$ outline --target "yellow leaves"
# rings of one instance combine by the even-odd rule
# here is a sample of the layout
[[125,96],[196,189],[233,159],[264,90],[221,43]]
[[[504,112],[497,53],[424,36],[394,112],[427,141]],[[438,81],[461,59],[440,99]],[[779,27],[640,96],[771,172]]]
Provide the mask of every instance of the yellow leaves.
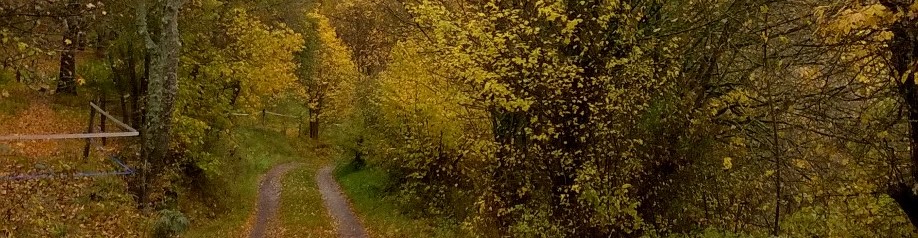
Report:
[[723,163],[722,163],[724,171],[725,170],[729,170],[733,167],[732,158],[730,157],[724,157],[723,159]]
[[863,8],[860,12],[863,26],[870,27],[875,26],[879,24],[887,24],[892,22],[896,20],[894,14],[884,6],[880,4],[874,4]]
[[730,91],[725,97],[725,101],[726,101],[737,104],[744,105],[748,105],[751,101],[749,96],[753,93],[749,91],[742,89],[738,89],[736,90]]
[[884,130],[885,131],[882,131],[878,133],[877,132],[877,137],[883,139],[887,139],[891,138],[888,136],[890,136],[889,132]]
[[572,19],[574,20],[567,21],[563,30],[562,31],[563,34],[568,34],[573,33],[574,29],[575,30],[579,23],[580,23],[584,20],[580,19]]
[[884,31],[879,32],[874,38],[875,40],[880,41],[887,41],[892,39],[894,35],[893,32],[884,30]]
[[910,69],[904,73],[902,73],[900,78],[898,80],[903,83],[907,81],[908,80],[910,76],[914,76]]
[[800,66],[802,67],[798,67],[795,71],[798,77],[805,80],[815,80],[819,73],[817,69],[813,67],[809,66]]
[[70,39],[65,39],[64,41],[65,45],[70,45],[72,44],[72,40]]
[[29,48],[29,45],[23,42],[17,42],[17,49],[20,51],[24,51]]
[[[425,41],[406,40],[396,44],[391,53],[392,60],[386,70],[380,73],[378,79],[381,90],[381,105],[384,118],[396,122],[404,123],[409,127],[422,127],[426,130],[442,133],[447,143],[465,134],[459,125],[467,122],[471,118],[480,116],[470,116],[471,112],[462,107],[461,104],[471,102],[470,95],[461,93],[455,83],[442,76],[451,75],[450,71],[440,67],[445,58],[438,55],[424,54]],[[405,117],[424,121],[423,125],[403,121]],[[473,154],[485,150],[481,148],[472,148]],[[486,82],[485,77],[480,77],[482,83]]]
[[868,5],[855,10],[849,9],[843,10],[835,19],[830,19],[826,27],[823,29],[828,36],[830,36],[830,40],[835,37],[863,30],[875,30],[884,29],[890,24],[896,21],[902,14],[897,14],[878,3],[876,4]]
[[[177,132],[173,139],[177,140],[177,144],[172,144],[177,147],[172,149],[184,149],[189,150],[194,149],[198,149],[203,145],[206,132],[211,128],[207,123],[184,115],[179,115],[173,119]],[[193,153],[196,151],[184,151],[187,153]]]
[[234,38],[233,43],[223,52],[223,56],[218,59],[227,61],[222,64],[213,64],[218,74],[229,76],[239,82],[241,87],[239,98],[243,106],[256,108],[272,97],[293,86],[296,78],[293,72],[296,66],[293,54],[301,48],[304,43],[302,36],[285,27],[273,28],[268,26],[241,10],[236,9],[237,13],[232,19],[228,26],[227,32],[230,37]]
[[307,100],[309,100],[311,109],[317,109],[322,112],[322,108],[331,107],[336,108],[335,112],[342,116],[348,111],[351,105],[357,81],[361,75],[352,59],[350,51],[338,37],[334,28],[326,16],[316,13],[310,13],[309,17],[313,19],[318,42],[321,46],[313,54],[317,61],[314,71],[309,75],[300,75],[306,87]]

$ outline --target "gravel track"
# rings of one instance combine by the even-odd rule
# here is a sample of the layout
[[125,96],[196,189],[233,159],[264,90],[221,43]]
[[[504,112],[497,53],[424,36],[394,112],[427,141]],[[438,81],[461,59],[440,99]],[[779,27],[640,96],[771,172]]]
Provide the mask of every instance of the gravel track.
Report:
[[327,209],[336,222],[339,237],[344,238],[364,238],[368,237],[366,230],[351,210],[347,199],[343,194],[339,186],[332,176],[332,166],[326,166],[318,171],[316,178],[318,186]]
[[300,166],[300,163],[289,163],[276,166],[266,173],[261,183],[259,190],[258,202],[256,209],[256,217],[249,238],[261,238],[265,237],[272,226],[271,226],[276,217],[279,204],[283,176],[288,172]]

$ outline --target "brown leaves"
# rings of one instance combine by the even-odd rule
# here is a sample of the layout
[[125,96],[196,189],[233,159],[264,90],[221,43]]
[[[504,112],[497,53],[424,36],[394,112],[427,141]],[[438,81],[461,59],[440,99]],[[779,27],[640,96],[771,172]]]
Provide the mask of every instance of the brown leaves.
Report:
[[[48,105],[41,102],[34,102],[26,109],[14,116],[0,116],[0,121],[4,121],[0,126],[0,134],[6,135],[17,134],[23,135],[32,134],[48,134],[71,133],[77,133],[82,130],[76,126],[82,123],[79,123],[76,115],[68,115],[54,112]],[[62,149],[74,149],[74,141],[18,141],[12,142],[6,141],[0,143],[8,145],[16,152],[16,155],[28,157],[46,157],[60,154]]]
[[[130,237],[139,236],[143,220],[135,208],[133,200],[127,190],[127,184],[119,177],[91,178],[78,178],[68,175],[80,171],[106,171],[116,169],[103,155],[109,154],[113,148],[106,148],[93,152],[94,156],[88,162],[79,158],[84,140],[43,140],[39,141],[0,141],[0,179],[0,221],[0,234],[8,234],[14,237],[22,236],[113,237]],[[25,105],[10,115],[0,115],[0,134],[41,134],[78,133],[85,130],[87,112],[82,108],[65,107],[26,92],[16,92],[13,96],[27,98]],[[8,176],[47,174],[52,172],[61,175],[50,178],[40,178],[24,180],[9,180]]]
[[132,200],[125,191],[126,183],[115,179],[66,178],[18,181],[0,180],[0,194],[4,194],[4,199],[0,200],[0,214],[7,222],[0,223],[0,233],[9,233],[14,236],[27,235],[49,236],[62,234],[69,237],[89,237],[101,235],[108,237],[137,236],[138,225],[142,224],[139,214],[134,208]]

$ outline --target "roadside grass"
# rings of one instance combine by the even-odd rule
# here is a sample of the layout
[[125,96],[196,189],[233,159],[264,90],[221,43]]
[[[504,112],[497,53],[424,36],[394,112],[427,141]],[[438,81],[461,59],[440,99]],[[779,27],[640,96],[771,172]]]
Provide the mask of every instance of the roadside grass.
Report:
[[324,149],[313,149],[318,152],[309,157],[305,158],[303,165],[288,173],[282,181],[283,183],[277,223],[281,228],[273,232],[274,237],[337,237],[335,226],[327,212],[316,182],[315,176],[321,167],[329,164],[328,156]]
[[387,189],[391,186],[389,177],[385,170],[371,165],[358,169],[350,163],[339,163],[335,171],[334,175],[351,202],[353,207],[368,230],[371,237],[388,238],[417,237],[462,237],[457,226],[445,222],[441,222],[434,218],[423,218],[410,216],[406,213],[409,208],[401,207],[395,196],[388,194]]
[[250,227],[250,219],[254,213],[260,179],[262,175],[275,165],[289,162],[300,161],[307,152],[303,150],[304,146],[298,139],[289,137],[282,132],[252,126],[238,128],[231,133],[236,142],[237,146],[232,146],[227,143],[220,143],[214,151],[223,151],[220,157],[225,159],[217,170],[221,172],[197,188],[201,191],[188,192],[181,207],[191,219],[191,228],[182,236],[187,237],[247,237]]

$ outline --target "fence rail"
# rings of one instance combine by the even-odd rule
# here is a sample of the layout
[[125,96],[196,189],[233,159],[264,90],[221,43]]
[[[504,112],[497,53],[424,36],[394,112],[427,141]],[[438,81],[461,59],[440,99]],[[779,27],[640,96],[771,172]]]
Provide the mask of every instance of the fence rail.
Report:
[[135,129],[115,118],[103,110],[94,103],[90,102],[91,109],[95,110],[128,132],[110,132],[88,133],[57,134],[22,135],[8,135],[0,136],[0,141],[21,140],[49,140],[72,139],[110,138],[117,137],[130,137],[139,136],[139,132]]
[[[86,139],[86,146],[84,149],[84,158],[88,158],[89,154],[90,139],[95,138],[104,138],[127,137],[132,137],[139,136],[139,132],[134,128],[122,122],[111,115],[94,103],[90,102],[90,116],[89,129],[87,133],[57,134],[29,135],[8,135],[0,136],[0,141],[25,140],[52,140],[75,139]],[[0,180],[24,180],[50,178],[71,177],[94,177],[103,176],[130,175],[135,173],[135,170],[131,168],[114,156],[110,156],[110,160],[119,166],[121,170],[104,172],[84,172],[66,173],[46,172],[0,177]],[[102,132],[92,133],[94,114],[93,112],[97,112],[109,120],[128,132]],[[102,126],[104,131],[104,120]]]
[[43,179],[53,178],[70,177],[99,177],[104,176],[127,175],[135,174],[135,170],[131,168],[121,161],[114,156],[109,158],[111,161],[119,166],[121,170],[115,171],[110,171],[86,172],[64,173],[49,172],[18,175],[12,176],[0,177],[0,180],[20,180]]
[[[265,110],[262,110],[262,116],[267,115],[277,116],[289,118],[301,118],[300,116],[284,114],[269,111]],[[240,113],[232,112],[227,115],[232,116],[249,116],[253,114],[245,113]]]

